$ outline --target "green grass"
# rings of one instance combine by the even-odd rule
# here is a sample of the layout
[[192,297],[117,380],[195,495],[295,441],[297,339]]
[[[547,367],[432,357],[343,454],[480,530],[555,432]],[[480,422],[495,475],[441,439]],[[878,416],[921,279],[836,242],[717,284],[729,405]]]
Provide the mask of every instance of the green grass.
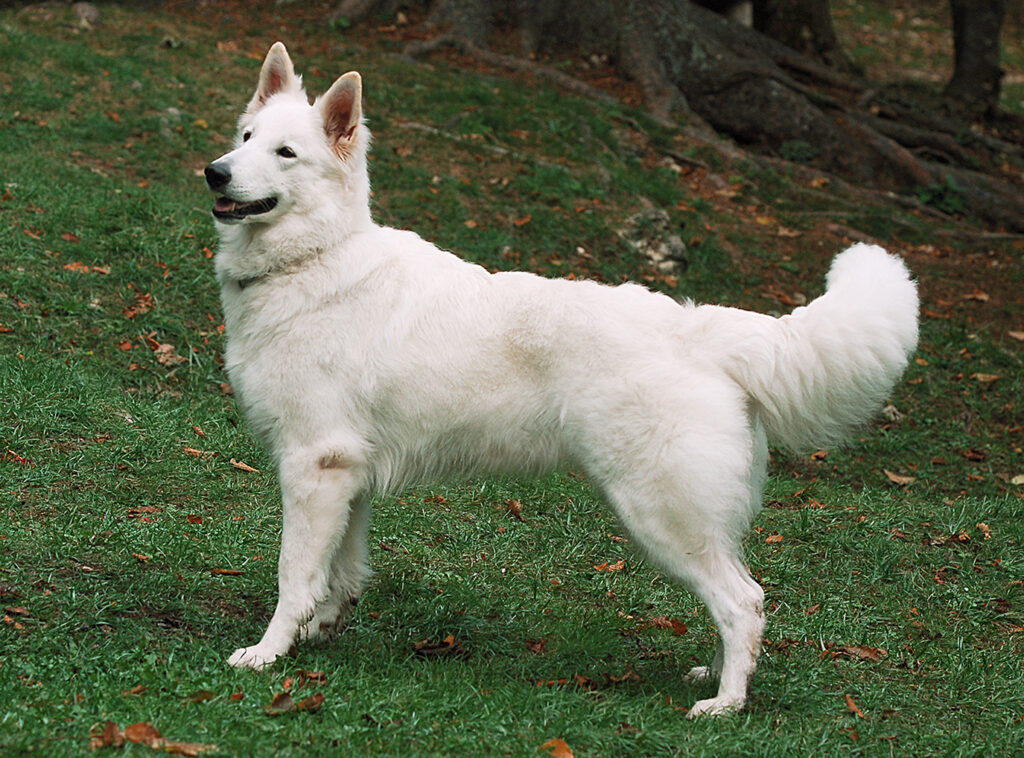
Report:
[[[343,635],[257,675],[224,665],[233,648],[257,640],[274,606],[280,509],[272,468],[222,389],[220,312],[208,249],[216,243],[198,170],[222,151],[255,81],[259,61],[216,46],[229,3],[193,20],[152,8],[136,11],[105,5],[102,33],[75,33],[65,9],[0,10],[0,43],[10,64],[0,71],[0,326],[0,498],[0,755],[85,755],[93,724],[151,722],[170,739],[218,745],[221,755],[543,755],[538,746],[557,736],[581,755],[1011,755],[1024,739],[1024,562],[1021,494],[1022,353],[1005,330],[1019,329],[1020,248],[959,245],[938,256],[921,249],[933,225],[886,209],[873,232],[910,255],[926,297],[922,349],[893,399],[904,419],[863,430],[861,442],[818,459],[775,456],[763,511],[748,542],[749,563],[768,593],[767,641],[746,710],[732,717],[687,723],[682,710],[712,688],[682,684],[682,673],[710,658],[717,638],[702,606],[639,559],[587,485],[567,470],[538,481],[483,479],[443,484],[376,502],[370,552],[376,574]],[[319,51],[339,40],[315,21],[317,7],[287,23],[245,20],[254,50],[284,36],[314,92],[349,67],[362,70],[376,143],[373,160],[376,214],[493,268],[528,267],[545,274],[638,279],[676,294],[782,312],[766,289],[816,293],[836,241],[809,214],[880,213],[843,199],[701,153],[740,193],[735,200],[695,194],[689,178],[660,166],[654,143],[690,150],[634,113],[435,64],[417,67],[386,55],[387,43],[350,44],[340,62]],[[688,244],[691,268],[675,281],[657,276],[614,233],[647,199],[666,210]],[[262,708],[298,671],[322,671],[325,681],[300,686],[295,697],[323,694],[321,709],[269,717]],[[452,635],[463,655],[421,657],[413,644]],[[801,237],[771,237],[755,218],[774,215]],[[685,623],[685,635],[650,623],[659,616]],[[905,489],[888,482],[884,470],[916,479]],[[980,280],[991,300],[962,299]],[[401,126],[411,121],[443,131],[446,137]],[[522,522],[508,515],[508,500],[522,503]],[[160,362],[159,344],[183,360]],[[593,570],[623,560],[621,572]],[[263,472],[241,472],[231,458]]]

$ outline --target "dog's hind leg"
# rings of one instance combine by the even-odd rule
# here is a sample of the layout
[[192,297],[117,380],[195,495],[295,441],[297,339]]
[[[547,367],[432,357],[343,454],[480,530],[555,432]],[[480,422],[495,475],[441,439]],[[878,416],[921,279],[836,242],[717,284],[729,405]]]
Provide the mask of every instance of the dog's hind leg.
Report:
[[[283,457],[279,468],[283,505],[283,526],[279,564],[279,598],[274,614],[262,638],[256,645],[236,650],[227,662],[234,666],[261,669],[288,651],[315,617],[318,606],[330,602],[332,573],[342,560],[335,555],[346,542],[345,535],[351,525],[360,538],[365,532],[365,513],[361,509],[365,488],[363,466],[337,456],[310,455],[309,448]],[[365,553],[357,553],[355,561],[364,560]],[[344,591],[352,591],[355,585],[347,585]]]
[[[760,652],[764,622],[762,590],[745,569],[738,546],[754,514],[764,476],[765,445],[762,432],[747,425],[741,412],[705,401],[716,422],[701,428],[665,424],[648,426],[643,447],[614,446],[592,469],[594,478],[626,528],[653,563],[703,600],[721,636],[720,649],[711,666],[694,668],[686,677],[687,682],[719,677],[717,696],[695,703],[688,717],[737,710],[743,705]],[[683,407],[692,419],[700,417],[702,410]]]

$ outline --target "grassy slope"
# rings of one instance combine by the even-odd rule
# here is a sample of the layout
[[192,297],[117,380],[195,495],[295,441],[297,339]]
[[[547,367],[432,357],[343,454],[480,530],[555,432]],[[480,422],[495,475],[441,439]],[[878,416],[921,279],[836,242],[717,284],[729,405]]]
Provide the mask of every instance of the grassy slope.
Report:
[[[631,111],[601,108],[539,85],[391,58],[387,40],[336,35],[314,23],[322,8],[305,7],[289,22],[270,21],[226,3],[187,16],[109,8],[97,33],[77,33],[62,9],[0,13],[0,43],[10,64],[0,72],[0,250],[0,415],[0,598],[6,614],[0,629],[0,752],[84,753],[92,723],[150,721],[170,738],[217,744],[225,754],[532,754],[551,737],[563,738],[578,755],[713,754],[1010,754],[1021,742],[1024,599],[1020,487],[1008,482],[1022,472],[1021,344],[1006,335],[1020,323],[1020,247],[936,243],[931,222],[878,209],[697,153],[717,177],[662,167],[658,146],[695,151]],[[784,312],[779,297],[817,293],[827,259],[855,225],[908,255],[921,280],[927,309],[920,358],[893,396],[904,420],[864,431],[862,443],[816,460],[778,459],[748,556],[769,597],[768,641],[745,713],[718,722],[684,723],[680,709],[709,691],[680,683],[680,673],[711,655],[715,637],[702,607],[635,558],[585,484],[565,473],[537,482],[481,480],[434,487],[378,503],[372,537],[375,578],[342,638],[257,676],[222,664],[234,646],[255,640],[272,609],[279,516],[274,478],[221,387],[218,302],[206,248],[215,242],[198,171],[225,147],[237,111],[253,86],[258,62],[248,57],[280,36],[288,41],[311,90],[319,91],[347,67],[363,71],[376,143],[373,167],[377,215],[495,268],[529,267],[547,274],[639,279],[682,295]],[[668,210],[690,247],[691,268],[677,283],[658,276],[624,248],[614,231],[643,197]],[[321,711],[270,718],[260,708],[299,670],[323,671],[327,683],[304,685],[296,695],[324,694]],[[465,656],[417,657],[412,643],[451,635]],[[402,127],[407,120],[437,127],[460,141]],[[917,477],[906,491],[889,483],[882,470]],[[685,635],[650,622],[656,617],[681,621]],[[509,517],[507,500],[521,501],[525,522]],[[232,457],[263,470],[248,474],[230,465]],[[183,702],[200,689],[214,695],[201,703]],[[623,560],[621,572],[592,569]],[[500,158],[481,144],[514,150]],[[848,694],[865,718],[847,709]]]

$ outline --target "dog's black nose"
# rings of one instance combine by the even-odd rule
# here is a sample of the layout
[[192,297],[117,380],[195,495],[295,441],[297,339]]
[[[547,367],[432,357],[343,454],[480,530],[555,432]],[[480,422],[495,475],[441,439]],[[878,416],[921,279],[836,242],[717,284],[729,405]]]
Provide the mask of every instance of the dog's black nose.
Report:
[[214,162],[209,164],[204,171],[206,181],[210,189],[216,191],[221,189],[227,185],[231,179],[231,170],[225,165]]

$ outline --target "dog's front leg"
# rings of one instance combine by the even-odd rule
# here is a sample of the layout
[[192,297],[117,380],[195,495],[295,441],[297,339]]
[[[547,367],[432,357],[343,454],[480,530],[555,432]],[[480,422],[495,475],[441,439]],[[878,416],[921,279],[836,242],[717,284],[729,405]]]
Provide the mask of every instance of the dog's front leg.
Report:
[[289,650],[313,618],[318,605],[330,599],[332,563],[348,529],[353,505],[358,505],[364,489],[362,467],[338,463],[340,455],[293,455],[282,460],[280,471],[283,506],[283,526],[279,567],[279,597],[275,612],[261,640],[255,645],[236,650],[227,662],[234,666],[261,669]]

